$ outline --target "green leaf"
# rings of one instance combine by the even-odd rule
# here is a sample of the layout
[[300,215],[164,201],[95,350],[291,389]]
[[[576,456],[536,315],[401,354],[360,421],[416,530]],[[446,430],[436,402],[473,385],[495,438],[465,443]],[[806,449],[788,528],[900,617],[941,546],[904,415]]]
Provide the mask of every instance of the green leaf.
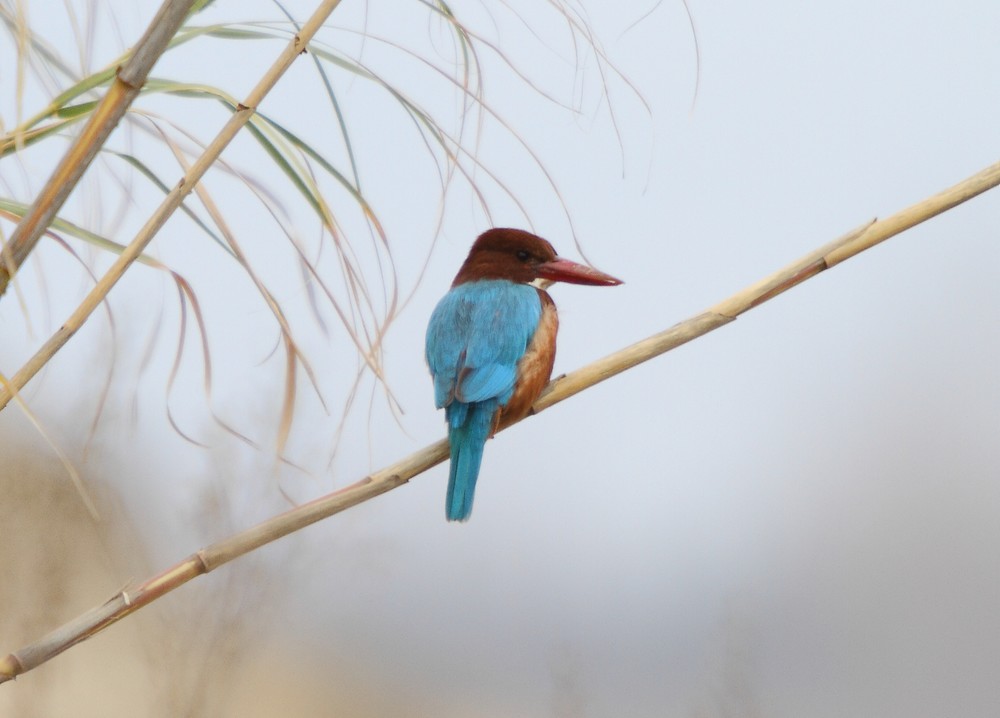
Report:
[[[125,250],[124,246],[112,240],[83,228],[67,220],[57,217],[51,224],[52,229],[80,239],[100,248],[120,255]],[[23,217],[27,211],[28,205],[5,198],[0,198],[0,213],[4,213],[19,219]],[[142,253],[136,260],[146,265],[159,269],[165,269],[164,265],[157,260]]]

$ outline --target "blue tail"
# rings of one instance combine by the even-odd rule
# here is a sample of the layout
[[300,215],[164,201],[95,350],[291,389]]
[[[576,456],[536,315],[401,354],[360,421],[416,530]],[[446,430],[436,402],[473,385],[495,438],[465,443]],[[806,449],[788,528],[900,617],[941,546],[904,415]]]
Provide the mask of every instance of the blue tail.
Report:
[[485,443],[489,436],[498,403],[496,399],[468,404],[455,403],[446,407],[449,426],[450,458],[450,470],[446,501],[446,516],[449,521],[466,521],[471,514],[475,488],[480,469]]

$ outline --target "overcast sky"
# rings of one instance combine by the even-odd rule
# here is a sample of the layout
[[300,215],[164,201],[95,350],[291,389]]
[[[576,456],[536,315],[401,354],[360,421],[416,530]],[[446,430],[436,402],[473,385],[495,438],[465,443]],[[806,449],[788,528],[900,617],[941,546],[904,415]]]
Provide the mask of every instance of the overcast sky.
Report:
[[[302,714],[376,716],[894,716],[993,715],[1000,709],[1000,349],[997,337],[1000,195],[988,193],[872,250],[743,316],[735,323],[524,422],[488,443],[472,520],[461,526],[444,522],[445,467],[208,577],[148,612],[168,617],[196,600],[207,625],[217,609],[253,636],[244,650],[275,658],[268,684],[288,674],[325,700]],[[620,288],[554,287],[562,324],[555,372],[566,372],[681,321],[863,222],[901,210],[1000,159],[1000,4],[987,0],[950,3],[689,2],[695,34],[680,3],[585,3],[593,29],[614,68],[603,66],[614,115],[608,114],[598,62],[585,52],[574,71],[572,43],[554,12],[523,10],[547,41],[531,37],[502,4],[454,6],[560,106],[539,96],[483,49],[485,98],[543,161],[559,194],[491,116],[485,118],[479,158],[524,202],[528,218],[484,177],[494,212],[488,219],[457,182],[432,247],[439,212],[434,177],[410,123],[361,80],[336,79],[368,187],[392,244],[401,293],[415,292],[385,340],[388,384],[405,413],[395,422],[381,390],[366,383],[331,463],[342,403],[356,370],[353,349],[331,315],[326,337],[311,324],[298,275],[280,281],[331,408],[329,418],[303,382],[289,452],[310,474],[274,468],[273,441],[282,385],[273,324],[247,281],[181,217],[167,226],[152,252],[192,280],[210,324],[216,372],[214,408],[265,446],[255,453],[211,426],[192,343],[170,405],[184,427],[213,448],[188,445],[166,424],[164,391],[176,344],[177,312],[172,285],[143,267],[113,295],[121,353],[117,385],[88,472],[113,491],[144,547],[142,560],[115,555],[108,582],[52,618],[47,631],[110,594],[211,542],[288,507],[280,491],[303,501],[359,478],[444,436],[423,359],[423,328],[477,232],[492,224],[534,227],[570,259],[581,257],[573,235],[594,265],[626,281]],[[81,334],[33,388],[33,406],[66,447],[82,447],[96,405],[108,340],[107,325]],[[333,21],[447,58],[446,32],[411,7],[345,2]],[[29,334],[21,309],[9,294],[0,304],[0,371],[8,376],[66,313],[87,282],[77,271],[66,285],[24,291],[55,294]],[[279,48],[275,43],[253,45],[244,62],[220,62],[207,41],[166,59],[154,74],[217,84],[242,98]],[[333,120],[308,64],[302,61],[261,110],[318,137]],[[88,643],[0,691],[23,710],[73,669],[82,702],[94,681],[113,683],[119,669],[86,660]],[[230,222],[257,262],[288,262],[287,242],[246,196]],[[117,30],[102,13],[92,63],[101,67],[142,31],[152,8],[120,8]],[[364,56],[437,108],[455,107],[454,97],[372,41]],[[152,705],[170,690],[172,671],[153,650],[152,673],[132,683],[135,705]],[[219,699],[218,716],[271,688],[239,674]],[[203,636],[187,645],[181,633],[172,645],[180,663],[229,660]],[[157,199],[143,190],[114,238],[126,243]],[[223,3],[198,22],[279,17],[262,2],[247,16]],[[224,157],[267,178],[274,170],[238,142]],[[14,125],[13,75],[0,66],[4,126]],[[151,369],[139,376],[142,342],[156,324],[162,332]],[[23,415],[8,407],[0,425],[9,435],[33,436]],[[3,196],[25,182],[16,163],[0,162]],[[32,2],[28,10],[38,24],[64,4]],[[207,138],[225,117],[215,109],[196,119]],[[315,218],[289,210],[304,237],[316,235]],[[3,654],[39,636],[37,632],[4,640]],[[35,89],[25,96],[28,115],[49,95]],[[310,3],[291,2],[293,15],[304,19]],[[356,42],[348,33],[329,33],[328,42]],[[38,158],[24,174],[48,172]]]

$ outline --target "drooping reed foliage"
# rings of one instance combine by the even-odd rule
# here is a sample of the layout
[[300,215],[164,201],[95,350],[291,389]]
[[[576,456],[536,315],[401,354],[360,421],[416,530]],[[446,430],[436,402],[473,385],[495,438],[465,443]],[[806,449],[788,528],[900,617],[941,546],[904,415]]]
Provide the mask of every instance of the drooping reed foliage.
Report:
[[[437,179],[439,227],[446,199],[456,184],[463,184],[488,219],[491,206],[484,183],[529,214],[505,179],[481,159],[478,149],[484,125],[503,128],[549,181],[556,204],[562,201],[544,167],[504,114],[485,101],[483,53],[546,98],[550,96],[504,50],[463,21],[453,5],[439,1],[411,5],[450,45],[415,50],[405,39],[378,36],[367,24],[323,27],[305,43],[303,29],[280,3],[281,20],[212,23],[214,3],[170,1],[135,48],[92,70],[77,70],[65,51],[47,40],[41,23],[32,24],[17,3],[0,2],[0,24],[17,43],[17,77],[52,87],[52,98],[21,118],[20,90],[16,122],[0,122],[0,178],[13,175],[24,156],[40,146],[55,148],[73,140],[45,186],[38,180],[0,185],[0,301],[44,233],[74,253],[81,244],[109,254],[116,262],[61,328],[0,389],[1,410],[90,317],[92,311],[135,261],[165,272],[176,285],[180,316],[193,318],[201,348],[206,395],[211,393],[213,369],[199,286],[150,252],[150,243],[177,210],[206,243],[199,251],[219,250],[246,274],[273,320],[284,373],[284,396],[275,444],[280,457],[290,432],[302,376],[325,405],[311,362],[271,276],[232,227],[231,211],[208,182],[214,177],[234,178],[276,223],[271,233],[285,238],[317,321],[326,332],[326,316],[335,319],[360,361],[348,397],[366,375],[376,378],[392,403],[383,367],[383,338],[421,275],[408,266],[405,278],[398,273],[394,246],[413,237],[390,237],[369,195],[378,178],[366,178],[357,140],[366,129],[344,103],[344,90],[364,84],[413,127],[413,135],[396,140],[421,145]],[[231,53],[223,62],[259,56],[278,43],[295,45],[313,72],[313,90],[327,114],[297,127],[256,105],[257,96],[238,98],[220,86],[196,77],[160,74],[163,63],[215,42]],[[135,190],[159,193],[164,200],[130,243],[116,238],[121,222],[92,222],[94,214],[63,203],[78,179],[120,188],[119,197],[102,196],[121,215]],[[602,84],[618,76],[583,18],[569,5],[553,2],[546,9],[560,19],[580,62],[585,51],[595,58]],[[375,48],[400,57],[420,72],[419,84],[435,87],[427,97],[377,66],[371,59]],[[253,170],[219,156],[239,127],[256,148]],[[219,115],[235,121],[225,141],[202,140],[204,118]],[[255,440],[212,413],[221,427],[251,444]],[[311,227],[303,229],[303,214],[287,206],[289,197],[305,208]],[[168,384],[172,387],[183,347],[183,331]],[[313,227],[319,236],[313,243],[301,239]],[[16,227],[5,239],[3,219]],[[188,436],[171,414],[170,421],[180,435]],[[427,253],[433,245],[433,232],[428,232]]]

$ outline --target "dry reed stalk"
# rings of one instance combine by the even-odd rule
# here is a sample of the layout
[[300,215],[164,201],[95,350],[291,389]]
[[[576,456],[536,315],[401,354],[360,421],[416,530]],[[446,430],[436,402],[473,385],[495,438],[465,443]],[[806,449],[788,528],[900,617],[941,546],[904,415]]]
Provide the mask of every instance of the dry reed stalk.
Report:
[[[313,14],[279,56],[202,154],[168,194],[157,209],[67,320],[9,380],[14,392],[22,389],[52,357],[79,329],[162,227],[237,133],[249,120],[260,102],[299,55],[306,51],[307,44],[341,0],[322,0]],[[0,390],[0,410],[6,407],[13,395],[12,389],[5,387]]]
[[[35,667],[189,581],[270,542],[397,487],[448,458],[447,441],[441,440],[382,470],[372,474],[351,485],[293,509],[203,549],[134,588],[118,594],[37,641],[0,660],[0,684]],[[882,220],[873,220],[805,256],[694,317],[551,382],[533,407],[533,413],[540,412],[580,391],[733,321],[736,317],[821,272],[893,236],[1000,184],[1000,161],[951,188]]]
[[13,232],[0,257],[0,297],[4,294],[11,278],[26,259],[42,235],[52,222],[74,188],[143,87],[150,71],[162,54],[190,11],[195,0],[165,0],[152,20],[127,61],[117,70],[108,91],[97,106],[45,185]]

